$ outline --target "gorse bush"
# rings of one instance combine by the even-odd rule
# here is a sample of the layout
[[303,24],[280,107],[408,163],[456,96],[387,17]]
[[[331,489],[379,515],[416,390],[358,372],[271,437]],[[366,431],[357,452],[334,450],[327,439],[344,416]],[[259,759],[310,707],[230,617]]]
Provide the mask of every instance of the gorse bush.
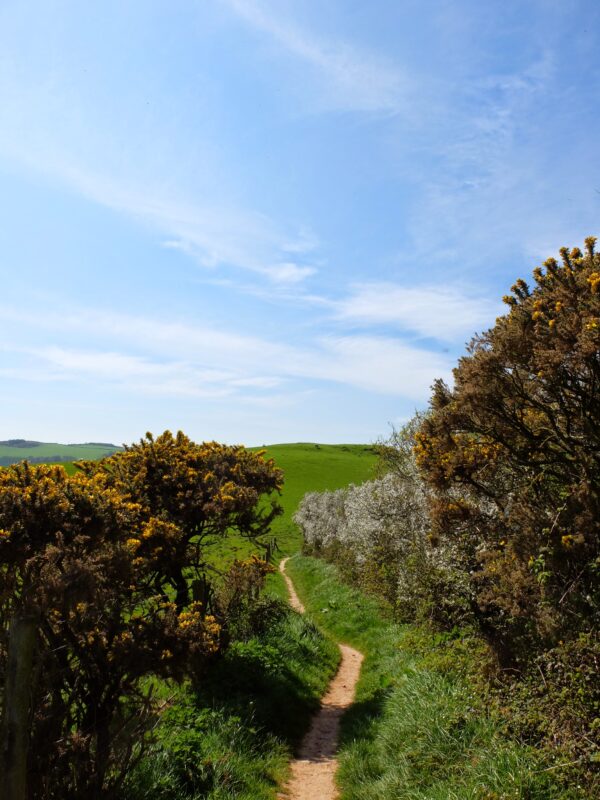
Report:
[[218,602],[200,573],[209,541],[237,529],[250,538],[266,530],[278,507],[261,508],[261,497],[279,489],[282,474],[259,454],[215,444],[196,445],[182,434],[164,434],[155,441],[150,437],[97,465],[86,464],[81,472],[69,478],[62,467],[20,465],[0,471],[0,681],[4,683],[1,788],[10,797],[53,798],[116,797],[132,763],[140,754],[145,732],[157,711],[147,677],[199,680],[230,638],[228,616],[240,618],[257,598],[269,568],[259,559],[234,565],[222,584],[230,589],[229,603]]
[[480,623],[504,664],[512,666],[583,631],[597,631],[600,620],[600,292],[600,255],[594,252],[595,239],[587,239],[585,253],[563,249],[561,265],[552,258],[534,272],[536,286],[532,290],[520,279],[506,301],[511,309],[491,330],[475,338],[454,372],[454,389],[436,383],[429,415],[423,421],[416,449],[418,463],[433,492],[432,525],[440,541],[453,541],[468,560]]
[[276,468],[272,459],[263,459],[264,451],[252,452],[240,446],[225,446],[215,442],[196,444],[181,432],[174,436],[168,431],[155,439],[149,434],[138,443],[125,447],[124,451],[97,462],[81,462],[79,466],[87,475],[102,474],[108,483],[123,495],[140,504],[150,513],[175,525],[177,533],[170,546],[161,550],[161,568],[158,588],[164,590],[166,583],[174,590],[177,607],[182,608],[188,603],[194,587],[190,575],[202,582],[207,565],[206,555],[211,544],[231,531],[257,542],[260,536],[269,531],[271,523],[283,511],[275,501],[259,504],[260,498],[281,490],[284,475]]

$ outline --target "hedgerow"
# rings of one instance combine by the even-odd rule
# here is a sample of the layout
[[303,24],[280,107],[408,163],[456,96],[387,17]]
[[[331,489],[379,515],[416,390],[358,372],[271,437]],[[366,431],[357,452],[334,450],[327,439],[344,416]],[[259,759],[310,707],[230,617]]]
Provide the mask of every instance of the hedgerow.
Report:
[[446,627],[474,625],[488,644],[497,666],[493,678],[497,707],[506,711],[517,734],[555,748],[564,763],[575,769],[593,793],[597,788],[600,753],[600,528],[600,255],[595,250],[595,239],[588,238],[584,251],[561,249],[561,263],[551,258],[534,271],[535,287],[518,280],[505,300],[510,310],[489,330],[473,339],[454,371],[453,387],[436,380],[429,410],[383,446],[384,465],[389,471],[382,479],[333,495],[306,497],[297,516],[309,547],[342,565],[349,576],[386,597],[400,618],[425,618]]

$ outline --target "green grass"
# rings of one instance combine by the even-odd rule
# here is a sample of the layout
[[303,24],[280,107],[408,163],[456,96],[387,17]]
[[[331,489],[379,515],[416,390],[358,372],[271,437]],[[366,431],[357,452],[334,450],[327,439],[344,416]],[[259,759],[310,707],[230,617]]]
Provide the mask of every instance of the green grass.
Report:
[[311,616],[328,634],[361,650],[366,656],[357,692],[356,703],[344,718],[338,777],[344,800],[559,800],[578,797],[575,789],[569,794],[554,784],[539,752],[505,738],[499,723],[487,716],[467,676],[474,673],[479,650],[475,641],[452,640],[412,626],[399,626],[386,619],[376,601],[341,583],[334,567],[316,559],[294,556],[289,562],[289,572]]
[[89,460],[97,460],[119,448],[114,446],[77,444],[69,445],[54,443],[42,443],[31,447],[16,447],[0,444],[0,465],[6,465],[26,459],[35,463],[42,463],[58,461],[73,461],[82,459]]
[[[302,545],[301,533],[292,519],[300,501],[306,492],[330,490],[344,487],[351,483],[359,484],[373,477],[378,456],[369,445],[333,445],[305,443],[271,445],[265,448],[267,457],[273,458],[277,466],[284,470],[285,482],[281,497],[277,498],[284,510],[283,515],[276,519],[271,531],[279,546],[278,556],[282,557],[298,551]],[[232,536],[222,542],[213,554],[213,564],[224,566],[236,558],[245,558],[257,551],[255,546],[239,537]]]
[[[243,642],[235,642],[205,679],[197,692],[188,685],[175,690],[172,705],[163,715],[156,731],[157,740],[134,772],[123,795],[125,800],[272,800],[286,776],[293,749],[305,732],[311,716],[336,669],[339,657],[338,649],[310,622],[289,610],[264,634]],[[163,695],[171,691],[163,684],[160,688]]]

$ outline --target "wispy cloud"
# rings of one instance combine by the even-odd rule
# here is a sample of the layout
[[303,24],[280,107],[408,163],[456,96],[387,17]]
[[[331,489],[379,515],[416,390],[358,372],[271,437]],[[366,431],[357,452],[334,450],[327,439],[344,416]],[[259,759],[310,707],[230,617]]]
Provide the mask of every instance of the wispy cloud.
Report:
[[408,109],[408,98],[411,93],[412,83],[397,66],[372,53],[366,52],[346,42],[329,40],[305,29],[277,13],[273,7],[253,0],[222,0],[225,4],[251,27],[273,39],[288,53],[304,62],[316,71],[324,84],[328,106],[345,110],[395,112]]
[[[483,72],[480,57],[470,55],[465,41],[460,80],[440,82],[427,106],[419,108],[422,124],[418,142],[391,145],[403,172],[414,188],[407,226],[410,234],[399,258],[404,266],[425,259],[435,274],[474,275],[477,268],[479,281],[492,271],[501,272],[506,260],[519,256],[529,257],[535,248],[529,246],[530,241],[549,240],[548,231],[573,227],[572,204],[564,203],[565,196],[576,191],[588,166],[584,159],[547,158],[553,150],[552,137],[557,136],[556,109],[569,98],[562,96],[557,74],[557,59],[551,42],[544,43],[514,69],[507,63],[505,72]],[[562,242],[559,236],[554,239],[553,249]],[[551,250],[534,252],[537,258]]]
[[[32,374],[37,375],[40,363],[51,379],[97,378],[119,384],[129,391],[168,395],[212,396],[242,394],[256,397],[267,396],[286,383],[290,393],[297,391],[299,379],[345,385],[377,393],[396,395],[421,403],[427,398],[429,387],[436,377],[450,378],[450,360],[445,355],[408,344],[391,337],[362,335],[328,336],[315,337],[300,347],[205,326],[186,325],[102,311],[82,310],[77,313],[38,316],[0,307],[0,320],[25,323],[30,326],[52,332],[55,340],[81,332],[94,336],[96,343],[85,348],[60,343],[38,347],[5,344],[4,349],[26,354],[33,359]],[[269,372],[265,375],[265,364],[269,364]]]
[[31,170],[48,175],[92,201],[136,219],[166,237],[163,243],[166,247],[181,250],[192,257],[205,268],[214,269],[225,266],[241,269],[260,275],[277,284],[295,284],[303,281],[318,270],[307,262],[312,248],[317,246],[317,239],[301,227],[296,238],[293,231],[283,231],[268,216],[252,211],[218,204],[202,205],[168,193],[164,189],[138,185],[134,180],[96,172],[72,161],[60,153],[40,155],[38,151],[30,151],[14,141],[4,144],[4,151]]
[[343,321],[367,325],[389,325],[427,337],[454,344],[464,337],[470,337],[475,332],[491,325],[502,309],[501,305],[486,298],[475,296],[452,286],[424,286],[414,287],[384,282],[357,284],[348,296],[334,304],[334,316]]

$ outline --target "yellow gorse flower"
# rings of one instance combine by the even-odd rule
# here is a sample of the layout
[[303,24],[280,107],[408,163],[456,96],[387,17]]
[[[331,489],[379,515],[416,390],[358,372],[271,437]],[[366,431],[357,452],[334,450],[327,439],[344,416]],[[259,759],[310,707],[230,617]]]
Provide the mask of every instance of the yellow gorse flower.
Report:
[[131,551],[135,552],[139,547],[141,543],[139,539],[135,538],[130,538],[126,540],[126,545]]
[[600,284],[600,272],[593,272],[587,280],[590,284],[591,292],[595,294]]

